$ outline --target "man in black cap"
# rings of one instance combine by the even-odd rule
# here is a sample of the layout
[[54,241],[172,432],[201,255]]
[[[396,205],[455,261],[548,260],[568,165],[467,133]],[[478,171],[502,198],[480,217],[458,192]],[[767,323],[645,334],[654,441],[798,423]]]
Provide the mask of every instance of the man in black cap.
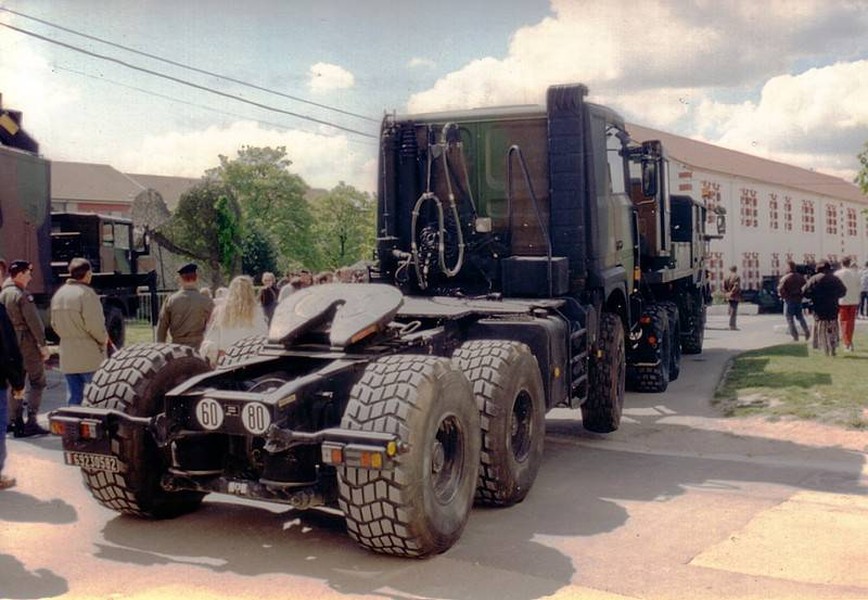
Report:
[[10,263],[8,271],[9,275],[0,288],[0,300],[4,305],[15,332],[30,385],[29,394],[27,398],[27,420],[24,422],[24,407],[20,399],[13,396],[9,408],[9,429],[15,437],[26,437],[49,433],[37,423],[37,417],[46,383],[44,363],[49,357],[50,353],[46,345],[44,325],[39,315],[32,295],[25,290],[32,277],[32,266],[27,260],[15,260]]
[[167,332],[171,337],[173,343],[182,344],[198,349],[203,339],[206,326],[214,306],[213,301],[200,292],[198,288],[197,266],[193,263],[188,263],[178,270],[180,289],[167,298],[161,309],[157,331],[157,342],[167,342]]

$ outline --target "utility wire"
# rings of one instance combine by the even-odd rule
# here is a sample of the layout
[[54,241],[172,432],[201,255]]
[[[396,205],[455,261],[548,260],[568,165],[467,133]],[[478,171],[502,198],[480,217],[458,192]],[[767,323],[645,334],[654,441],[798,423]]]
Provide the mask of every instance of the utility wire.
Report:
[[[62,71],[64,71],[99,81],[103,83],[107,83],[166,100],[176,103],[233,117],[251,120],[257,123],[274,127],[282,131],[302,131],[314,135],[318,133],[309,129],[294,129],[283,124],[256,118],[211,107],[201,104],[188,101],[135,86],[119,82],[102,76],[98,76],[71,68],[56,65],[52,68]],[[354,138],[348,137],[346,139],[348,143],[355,143],[376,146],[375,142],[358,140]]]
[[259,108],[309,121],[361,136],[376,139],[376,136],[362,131],[343,126],[317,118],[281,109],[247,99],[188,81],[169,75],[134,65],[121,60],[94,52],[44,36],[4,23],[0,23],[4,27],[49,43],[57,45],[79,53],[118,64],[125,67],[203,91],[251,105]]
[[25,18],[92,40],[117,48],[175,66],[242,85],[254,89],[272,94],[327,110],[373,122],[380,122],[373,118],[302,98],[264,87],[228,76],[213,72],[175,61],[113,42],[105,39],[94,36],[7,8],[0,6],[0,10]]

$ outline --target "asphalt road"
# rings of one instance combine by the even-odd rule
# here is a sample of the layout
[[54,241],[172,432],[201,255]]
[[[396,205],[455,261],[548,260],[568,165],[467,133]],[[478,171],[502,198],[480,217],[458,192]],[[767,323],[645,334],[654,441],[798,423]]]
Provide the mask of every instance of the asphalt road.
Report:
[[[138,599],[143,598],[420,598],[521,600],[535,598],[868,598],[868,501],[867,434],[849,433],[843,443],[834,430],[807,438],[789,436],[786,424],[769,426],[718,417],[709,400],[729,357],[744,349],[786,341],[778,316],[744,316],[738,332],[727,331],[725,316],[711,316],[704,354],[685,358],[680,379],[663,395],[629,394],[621,430],[605,437],[584,432],[577,412],[557,409],[548,415],[545,460],[533,490],[522,504],[506,509],[474,509],[461,541],[444,555],[421,561],[377,556],[353,545],[339,515],[317,511],[297,512],[279,506],[211,495],[198,512],[172,521],[147,521],[120,516],[99,506],[83,487],[77,469],[63,466],[58,438],[10,439],[7,471],[18,478],[18,487],[0,493],[0,598]],[[53,372],[46,410],[63,403],[63,383]]]

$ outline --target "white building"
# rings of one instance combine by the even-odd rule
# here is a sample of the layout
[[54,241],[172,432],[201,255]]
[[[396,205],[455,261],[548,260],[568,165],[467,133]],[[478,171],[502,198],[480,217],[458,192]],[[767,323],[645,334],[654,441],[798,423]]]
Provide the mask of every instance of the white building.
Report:
[[726,210],[727,231],[723,239],[712,241],[709,265],[713,285],[716,289],[730,265],[738,266],[744,288],[758,289],[763,275],[779,275],[786,272],[786,262],[806,263],[825,258],[837,261],[848,255],[863,265],[868,257],[868,199],[856,185],[839,178],[761,158],[631,124],[628,128],[633,138],[639,140],[659,139],[668,151],[671,163],[672,192],[686,194],[705,201],[708,206],[723,206]]

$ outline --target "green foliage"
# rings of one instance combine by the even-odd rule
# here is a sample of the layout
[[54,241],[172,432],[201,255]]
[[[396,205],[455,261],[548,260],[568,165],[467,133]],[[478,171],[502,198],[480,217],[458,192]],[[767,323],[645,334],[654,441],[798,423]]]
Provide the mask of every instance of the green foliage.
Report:
[[315,260],[314,248],[311,242],[312,215],[305,197],[308,187],[301,177],[290,172],[291,161],[287,158],[285,147],[265,148],[244,146],[239,150],[237,158],[233,159],[220,155],[220,166],[207,172],[206,176],[209,180],[218,181],[229,188],[237,199],[243,215],[243,229],[247,232],[257,230],[277,249],[281,263],[297,262],[303,264],[312,264]]
[[[235,159],[219,156],[220,166],[207,171],[201,183],[183,195],[171,219],[153,232],[155,240],[170,250],[207,263],[214,270],[230,277],[240,271],[256,277],[266,270],[281,274],[287,270],[305,267],[316,271],[349,265],[372,256],[376,232],[375,198],[342,182],[318,199],[308,201],[309,188],[302,178],[290,172],[291,163],[284,147],[273,148],[243,146]],[[142,210],[153,208],[142,200]]]
[[864,149],[857,157],[859,160],[862,167],[856,177],[855,182],[860,188],[864,195],[868,195],[868,141],[864,145]]
[[237,201],[228,187],[216,181],[204,180],[181,196],[178,206],[167,223],[159,228],[158,232],[171,243],[170,249],[205,263],[210,267],[214,276],[214,285],[220,285],[224,272],[230,275],[235,271],[240,253],[239,247],[241,214]]
[[331,269],[352,264],[360,260],[369,258],[372,254],[375,240],[376,228],[376,206],[374,197],[342,182],[316,201],[314,208],[315,223],[314,227],[315,241],[319,261],[314,265],[316,269]]
[[277,253],[269,238],[259,229],[253,228],[246,232],[242,240],[242,273],[259,278],[264,271],[278,273]]

